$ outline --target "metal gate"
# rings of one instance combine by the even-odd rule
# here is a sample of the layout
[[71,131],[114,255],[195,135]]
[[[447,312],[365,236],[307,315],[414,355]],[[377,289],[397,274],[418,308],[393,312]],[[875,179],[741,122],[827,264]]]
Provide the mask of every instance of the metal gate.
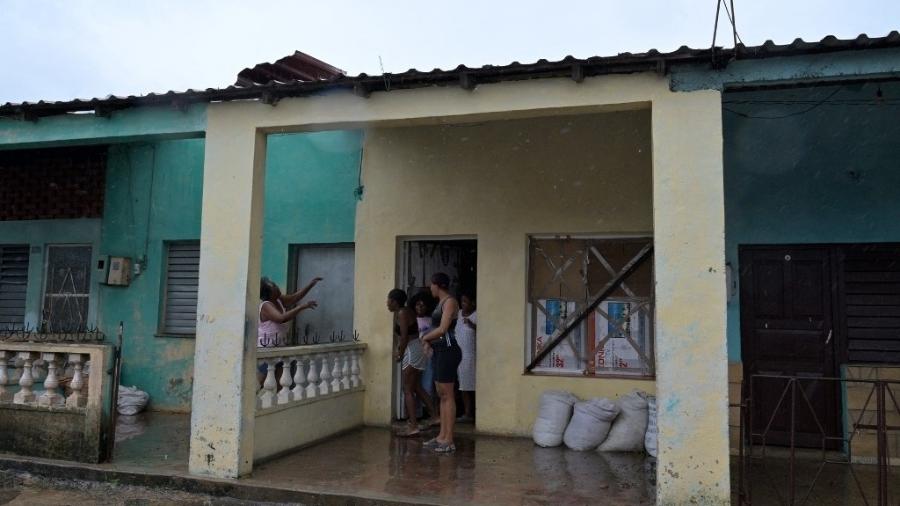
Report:
[[[892,455],[889,436],[900,431],[900,381],[891,380],[834,378],[768,375],[759,374],[745,379],[742,385],[741,402],[731,406],[740,409],[739,453],[733,471],[738,504],[820,505],[825,504],[888,506],[900,504],[900,455]],[[843,436],[830,436],[821,420],[816,417],[809,393],[815,389],[832,386],[836,383],[846,395],[849,388],[865,394],[862,409],[847,420],[847,427]],[[780,383],[778,398],[768,405],[775,406],[759,419],[753,416],[753,391],[761,382]],[[819,432],[819,443],[816,449],[802,448],[797,445],[797,419],[800,412],[811,413]],[[786,423],[789,437],[787,446],[776,446],[768,439],[774,427]],[[863,446],[876,449],[873,462],[863,462],[853,451]],[[836,445],[840,450],[828,450]]]

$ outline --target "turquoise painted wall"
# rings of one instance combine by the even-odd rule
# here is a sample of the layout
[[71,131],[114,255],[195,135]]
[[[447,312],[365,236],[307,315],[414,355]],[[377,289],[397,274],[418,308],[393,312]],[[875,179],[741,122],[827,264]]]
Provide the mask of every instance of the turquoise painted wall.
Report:
[[114,145],[109,150],[102,248],[104,254],[142,259],[142,271],[128,287],[100,286],[101,309],[100,316],[101,327],[110,340],[114,338],[119,320],[124,322],[122,384],[135,386],[150,393],[154,409],[183,410],[189,408],[193,373],[193,339],[157,335],[164,249],[164,240],[199,240],[204,148],[203,139],[193,139],[140,144]]
[[362,131],[335,131],[300,134],[281,134],[268,136],[264,234],[262,272],[282,287],[286,287],[289,244],[354,242],[356,199],[354,192],[359,180],[359,167],[362,145]]
[[[876,93],[880,86],[883,98],[900,104],[900,83],[844,85],[835,93],[835,87],[805,88],[749,92],[728,92],[723,95],[726,229],[726,259],[738,273],[738,244],[882,242],[900,241],[900,106],[877,102]],[[728,351],[730,361],[740,361],[740,329],[739,294],[728,304]],[[776,117],[811,109],[807,112],[780,119],[752,119],[733,114],[727,108],[752,116]],[[830,96],[829,101],[815,105]]]

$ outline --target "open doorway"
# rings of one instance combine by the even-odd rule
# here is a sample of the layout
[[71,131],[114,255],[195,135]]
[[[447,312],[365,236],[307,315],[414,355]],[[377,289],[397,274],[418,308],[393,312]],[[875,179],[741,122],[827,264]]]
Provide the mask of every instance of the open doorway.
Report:
[[[450,279],[450,292],[458,298],[463,294],[475,294],[477,286],[477,240],[472,237],[433,237],[429,238],[404,238],[398,242],[397,286],[405,291],[410,298],[420,293],[428,293],[432,275],[439,272],[447,274]],[[396,364],[393,374],[392,405],[395,420],[407,420],[402,388],[400,364]],[[427,371],[422,375],[423,386],[433,397],[434,389]],[[457,383],[457,413],[464,413],[464,401]],[[473,415],[475,407],[475,391],[471,395],[472,412],[466,415]],[[475,347],[473,341],[469,349],[463,349],[474,355]],[[423,407],[419,406],[419,418],[425,414]],[[470,372],[474,383],[474,366]],[[397,347],[396,341],[392,346]]]

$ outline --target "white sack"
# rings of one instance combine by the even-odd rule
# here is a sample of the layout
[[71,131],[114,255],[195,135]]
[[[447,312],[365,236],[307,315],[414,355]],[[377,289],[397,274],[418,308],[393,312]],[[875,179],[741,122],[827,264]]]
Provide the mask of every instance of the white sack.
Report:
[[647,400],[648,406],[648,423],[644,443],[645,449],[648,454],[653,457],[657,457],[657,439],[658,435],[657,418],[657,411],[656,396],[649,396]]
[[613,423],[606,440],[599,446],[598,450],[608,452],[641,452],[644,448],[644,441],[648,420],[647,394],[640,392],[634,392],[620,398],[618,402],[621,412]]
[[136,415],[145,409],[149,401],[149,394],[134,387],[128,387],[119,385],[117,401],[117,410],[120,415]]
[[539,413],[533,427],[533,439],[536,444],[543,447],[550,447],[559,446],[563,441],[563,436],[573,411],[573,405],[579,400],[569,392],[559,391],[546,391],[541,395]]
[[567,447],[577,451],[593,450],[605,440],[610,430],[611,424],[619,413],[619,407],[613,402],[604,398],[597,398],[586,401],[579,402],[574,405],[574,413],[564,433],[564,441]]

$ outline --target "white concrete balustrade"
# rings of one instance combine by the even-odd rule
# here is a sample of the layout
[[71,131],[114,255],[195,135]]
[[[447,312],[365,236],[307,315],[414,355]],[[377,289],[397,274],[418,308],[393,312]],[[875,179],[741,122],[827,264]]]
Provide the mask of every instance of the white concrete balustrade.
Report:
[[[67,408],[74,409],[83,409],[87,403],[88,387],[85,377],[85,367],[90,361],[90,353],[49,351],[43,351],[47,345],[34,345],[33,349],[23,349],[23,345],[18,343],[14,346],[5,346],[0,342],[0,403],[23,405],[53,409]],[[68,389],[62,386],[68,382]]]
[[257,366],[266,365],[266,373],[258,392],[253,428],[253,460],[268,458],[315,442],[363,425],[363,415],[365,388],[361,368],[366,347],[363,343],[352,342],[277,348],[257,349]]
[[366,345],[357,343],[338,343],[330,344],[261,349],[257,351],[257,362],[259,367],[265,366],[266,373],[257,397],[257,413],[282,406],[295,405],[360,390],[363,384],[361,376],[360,364]]

